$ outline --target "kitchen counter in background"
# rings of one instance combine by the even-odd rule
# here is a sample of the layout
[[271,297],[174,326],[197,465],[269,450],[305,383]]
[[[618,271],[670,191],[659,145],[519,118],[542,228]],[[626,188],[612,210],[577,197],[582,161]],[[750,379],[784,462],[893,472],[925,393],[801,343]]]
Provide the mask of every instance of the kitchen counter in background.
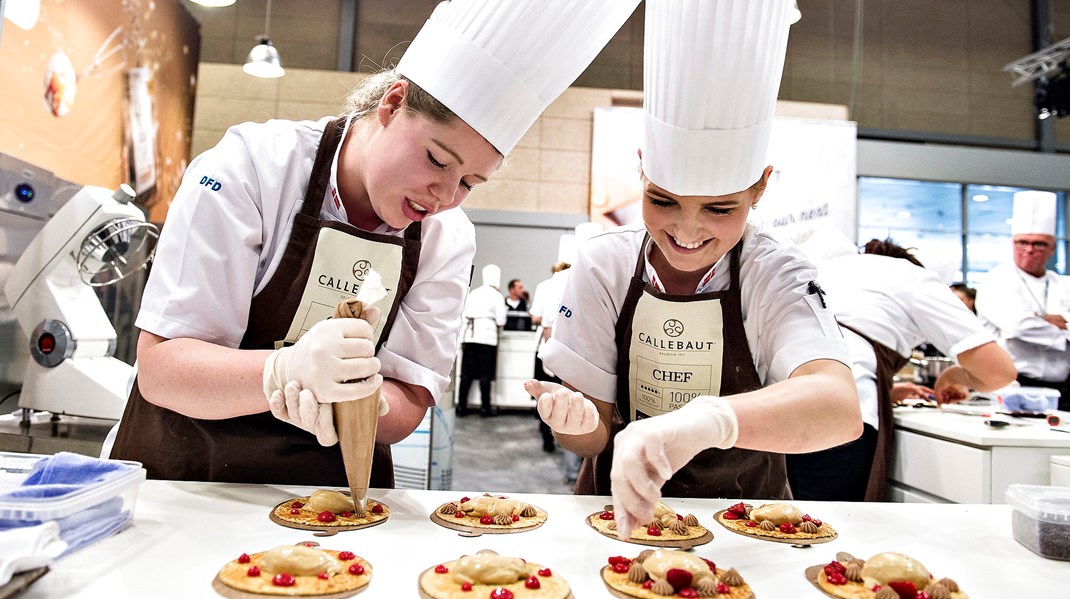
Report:
[[[985,425],[983,415],[994,408],[979,406],[950,407],[975,413],[970,415],[934,409],[895,408],[896,457],[890,470],[889,500],[913,502],[1003,503],[1007,485],[1015,483],[1050,485],[1050,456],[1055,455],[1070,455],[1070,433],[1055,430],[1042,419],[1006,418],[1015,424],[996,430]],[[1063,421],[1061,427],[1070,432],[1070,412],[1057,412]]]
[[[210,483],[147,481],[140,486],[133,526],[55,563],[52,571],[32,586],[23,597],[213,597],[212,581],[222,565],[242,554],[305,541],[317,541],[325,548],[352,551],[371,562],[375,572],[366,597],[415,597],[418,575],[425,569],[486,548],[539,563],[567,579],[577,599],[608,596],[598,572],[610,555],[636,556],[644,547],[603,537],[585,525],[584,518],[610,501],[605,497],[509,494],[545,509],[550,515],[545,525],[531,532],[466,538],[431,522],[428,515],[442,503],[458,500],[464,493],[448,491],[372,490],[370,496],[389,505],[392,516],[382,525],[322,538],[305,531],[281,527],[268,520],[268,512],[282,500],[309,494],[312,488]],[[695,554],[739,571],[760,599],[825,597],[803,577],[806,567],[832,560],[840,550],[865,558],[882,551],[903,552],[921,561],[936,577],[954,578],[971,597],[1052,597],[1070,586],[1070,563],[1043,559],[1012,539],[1009,505],[969,505],[793,502],[802,510],[831,524],[840,534],[835,541],[802,549],[786,544],[762,541],[732,533],[714,522],[712,515],[734,501],[669,499],[667,503],[679,512],[692,513],[716,535],[712,542],[696,548]]]

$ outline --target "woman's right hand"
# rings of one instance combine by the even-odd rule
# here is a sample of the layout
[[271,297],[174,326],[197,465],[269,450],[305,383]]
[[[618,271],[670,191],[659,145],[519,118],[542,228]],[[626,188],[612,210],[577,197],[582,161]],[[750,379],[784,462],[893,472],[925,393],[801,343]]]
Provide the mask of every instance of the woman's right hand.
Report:
[[352,400],[368,396],[381,386],[383,378],[379,373],[380,362],[374,355],[373,333],[374,324],[359,318],[333,318],[316,323],[294,345],[277,350],[268,357],[264,367],[264,392],[269,401],[274,390],[283,389],[290,381],[296,381],[301,388],[312,392],[320,403],[331,403]]
[[537,400],[537,409],[541,418],[555,432],[567,435],[582,435],[594,432],[597,428],[600,420],[596,405],[581,393],[559,384],[532,380],[527,381],[524,385],[529,394]]

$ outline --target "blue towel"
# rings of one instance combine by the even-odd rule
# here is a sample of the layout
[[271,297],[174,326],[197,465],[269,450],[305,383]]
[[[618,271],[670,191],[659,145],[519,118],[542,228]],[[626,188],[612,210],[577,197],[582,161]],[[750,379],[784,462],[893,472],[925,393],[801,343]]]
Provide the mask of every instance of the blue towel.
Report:
[[0,494],[0,499],[49,498],[63,496],[99,484],[135,469],[135,466],[115,461],[102,460],[68,452],[61,452],[49,457],[43,458],[36,463],[28,476],[18,488]]

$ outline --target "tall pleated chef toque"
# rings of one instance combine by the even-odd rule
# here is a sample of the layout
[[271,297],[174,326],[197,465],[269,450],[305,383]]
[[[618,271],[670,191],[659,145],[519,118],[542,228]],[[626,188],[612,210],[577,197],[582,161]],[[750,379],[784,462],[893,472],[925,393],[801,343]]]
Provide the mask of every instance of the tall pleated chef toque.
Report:
[[1012,226],[1012,235],[1027,234],[1040,234],[1052,236],[1056,236],[1056,193],[1042,191],[1022,191],[1014,194],[1013,199]]
[[489,264],[484,266],[481,272],[482,276],[482,282],[483,286],[491,286],[500,289],[501,285],[501,270],[499,266],[493,264]]
[[503,155],[508,154],[546,107],[579,76],[633,12],[639,0],[450,0],[439,4],[404,54],[397,67],[398,72],[422,87],[488,140]]
[[646,0],[644,79],[645,136],[642,153],[643,173],[654,184],[677,195],[717,196],[743,191],[758,181],[765,166],[775,106],[782,75],[787,43],[792,0]]
[[557,261],[570,264],[574,264],[578,256],[579,249],[587,240],[601,232],[603,228],[601,224],[596,222],[585,222],[576,226],[573,233],[562,235],[559,240],[558,253]]

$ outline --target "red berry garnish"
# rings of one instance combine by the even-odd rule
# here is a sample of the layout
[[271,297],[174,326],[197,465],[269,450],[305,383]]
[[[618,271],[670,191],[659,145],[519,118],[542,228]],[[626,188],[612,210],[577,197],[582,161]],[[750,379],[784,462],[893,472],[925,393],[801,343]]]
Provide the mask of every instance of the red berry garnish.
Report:
[[348,573],[355,575],[360,575],[364,574],[365,570],[362,564],[357,563],[353,563],[355,564],[350,565],[348,569]]
[[260,576],[260,569],[255,565],[250,567],[247,571],[247,576],[252,577],[256,577]]
[[745,526],[750,527],[757,527],[758,525],[756,521],[752,520],[748,520],[745,524]]
[[739,517],[746,517],[746,506],[741,502],[740,502],[727,508],[727,512],[735,515]]
[[684,519],[682,515],[678,513],[676,515],[677,519],[681,521]]
[[549,577],[552,576],[552,572],[550,568],[543,568],[545,569],[538,570],[538,575],[545,577]]
[[888,586],[895,590],[901,599],[915,599],[917,592],[916,586],[911,581],[893,581],[888,583]]
[[689,599],[693,599],[698,597],[698,592],[694,589],[689,587],[682,589],[678,592],[678,596]]
[[718,582],[716,588],[718,594],[727,594],[731,592],[730,588],[726,584],[722,582]]
[[674,589],[678,591],[682,589],[690,587],[693,579],[693,574],[689,571],[677,568],[670,568],[666,573],[666,580]]
[[827,579],[830,584],[839,585],[844,585],[847,581],[844,575],[837,572],[832,573],[834,574],[826,574]]
[[661,536],[661,530],[654,526],[650,526],[652,527],[648,527],[646,531],[649,536]]
[[444,574],[449,572],[448,568],[441,564],[440,564],[435,567],[434,571],[439,574]]
[[318,574],[317,573],[317,578],[322,579],[320,580],[325,580],[329,579],[329,574],[325,571]]
[[304,505],[305,504],[300,501],[294,501],[291,505],[292,508],[297,508],[299,509],[303,507]]
[[621,556],[613,556],[607,559],[610,565],[614,565],[618,563],[627,563],[630,567],[631,559]]
[[785,534],[795,534],[797,531],[795,527],[789,522],[785,522],[778,527],[780,531]]
[[649,589],[654,585],[653,580],[649,579],[642,584],[643,589]]
[[325,510],[317,515],[317,520],[323,522],[333,522],[336,520],[336,516],[328,510]]
[[503,495],[501,495],[497,497],[499,498],[497,499],[507,499],[507,497]]
[[489,515],[485,515],[481,517],[480,518],[480,523],[486,525],[493,524],[494,522],[494,518]]
[[493,590],[490,595],[490,599],[513,599],[514,595],[510,590],[500,587]]
[[300,544],[302,545],[309,548],[315,548],[318,544],[314,542],[305,542]]
[[294,585],[296,581],[294,576],[290,574],[286,573],[279,573],[274,576],[272,580],[272,584],[276,586],[282,586],[286,587]]
[[812,519],[811,522],[812,522],[816,525],[815,526],[821,527],[822,525],[822,521],[818,519]]
[[802,517],[802,521],[812,521],[812,517],[807,514],[804,514]]
[[297,508],[293,508],[290,510],[290,514],[293,515],[297,515],[301,513],[301,509]]
[[629,572],[630,565],[624,562],[617,562],[619,563],[613,564],[612,568],[614,572],[623,574]]
[[511,514],[511,520],[514,522],[516,522],[520,520],[520,516],[516,514]]
[[236,561],[240,564],[250,563],[251,559],[246,553],[242,553]]
[[741,518],[741,516],[737,515],[732,512],[728,511],[727,511],[722,514],[722,518],[726,520],[736,520]]
[[879,591],[882,587],[880,584],[876,584],[872,587],[871,591],[875,593]]
[[599,518],[602,520],[614,520],[615,516],[614,517],[614,512],[608,511],[604,511],[599,514]]
[[924,591],[918,591],[916,595],[915,599],[930,599],[930,598],[929,594]]
[[350,551],[341,551],[338,555],[338,559],[345,561],[351,560],[355,558],[355,554]]
[[464,582],[461,586],[461,590],[466,592],[472,590],[472,584],[468,582]]
[[705,558],[699,558],[706,563],[712,573],[716,574],[716,567],[715,563]]
[[460,500],[460,503],[464,503],[465,502],[470,501],[470,498],[466,496]]
[[373,513],[378,514],[384,513],[384,509],[382,505],[380,504],[375,504],[371,509],[372,514]]
[[462,511],[458,511],[454,513],[455,518],[465,518],[466,514]]
[[535,590],[541,588],[541,583],[536,576],[529,576],[525,582],[525,587],[529,589]]
[[348,511],[344,511],[339,514],[338,515],[345,518],[349,518],[352,517],[352,512]]
[[841,563],[834,560],[825,566],[826,573],[832,570],[843,575],[846,571],[846,567]]

